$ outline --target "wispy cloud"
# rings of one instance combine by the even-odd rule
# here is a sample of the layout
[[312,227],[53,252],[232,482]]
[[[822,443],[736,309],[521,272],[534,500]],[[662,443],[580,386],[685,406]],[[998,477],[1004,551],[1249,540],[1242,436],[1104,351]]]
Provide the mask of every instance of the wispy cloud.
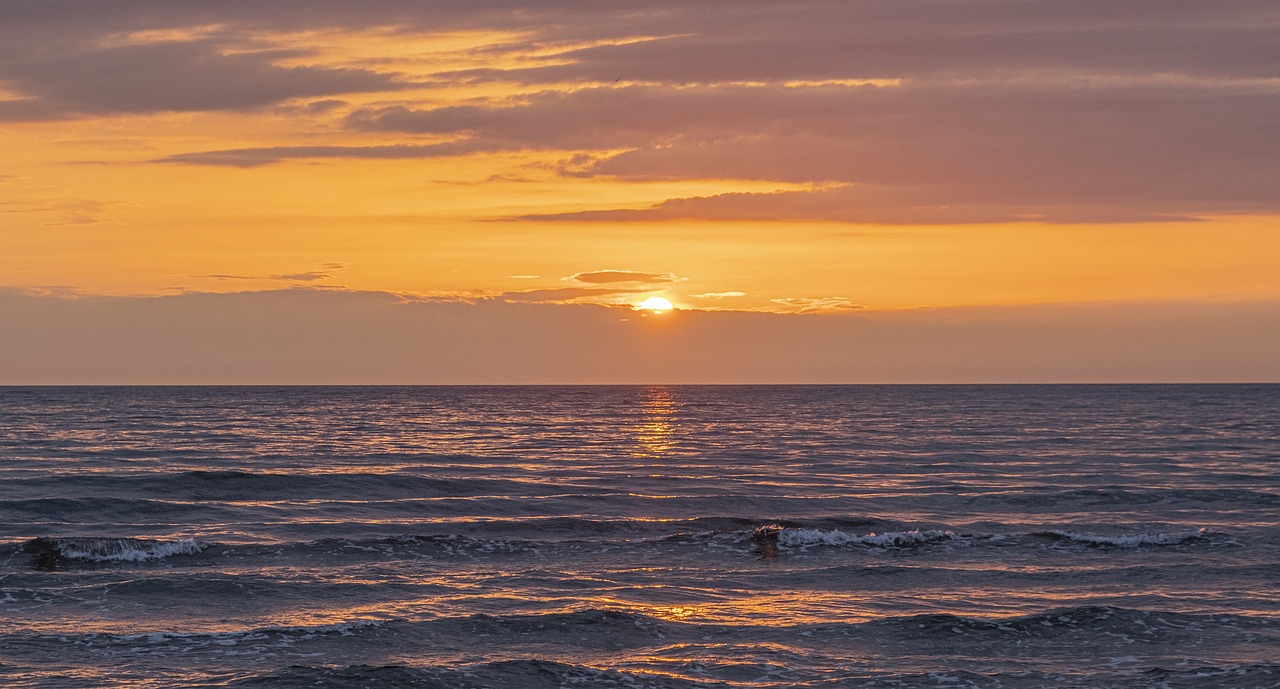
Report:
[[450,142],[438,144],[403,144],[368,146],[327,145],[309,146],[279,146],[201,151],[170,155],[150,162],[196,165],[206,165],[251,168],[292,159],[334,158],[339,159],[408,159],[452,156],[471,152],[471,148],[461,143]]
[[192,277],[223,280],[272,281],[278,281],[300,283],[313,283],[334,277],[335,273],[349,266],[348,264],[337,262],[328,262],[321,265],[318,270],[276,274],[260,275],[216,274],[197,275]]
[[9,175],[0,177],[0,214],[31,214],[40,218],[40,224],[47,227],[95,225],[113,221],[112,211],[128,204],[120,202],[104,201],[81,197],[75,194],[29,178]]
[[626,270],[615,270],[607,269],[592,271],[582,272],[563,278],[564,281],[592,284],[629,283],[650,284],[665,284],[679,282],[685,280],[669,272],[663,273],[654,273]]
[[585,300],[597,301],[601,298],[644,292],[645,290],[614,288],[601,288],[567,287],[565,288],[509,291],[497,295],[496,299],[511,303],[567,303]]
[[825,313],[838,311],[859,310],[866,308],[847,297],[823,297],[819,298],[797,297],[772,299],[771,302],[793,310],[797,313]]

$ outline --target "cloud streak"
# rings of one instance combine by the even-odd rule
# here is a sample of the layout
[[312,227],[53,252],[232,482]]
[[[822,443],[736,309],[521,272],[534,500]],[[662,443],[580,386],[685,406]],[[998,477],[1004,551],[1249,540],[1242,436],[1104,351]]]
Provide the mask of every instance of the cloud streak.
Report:
[[627,270],[597,270],[577,273],[562,279],[566,281],[593,284],[629,283],[652,284],[668,284],[682,281],[683,279],[669,272],[665,273],[650,273]]

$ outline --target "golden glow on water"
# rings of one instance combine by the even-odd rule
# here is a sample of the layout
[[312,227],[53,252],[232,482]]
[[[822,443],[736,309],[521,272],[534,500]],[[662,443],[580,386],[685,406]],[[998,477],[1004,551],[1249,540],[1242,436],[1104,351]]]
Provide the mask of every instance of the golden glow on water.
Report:
[[648,386],[644,392],[645,397],[641,407],[642,420],[633,430],[637,446],[633,456],[637,457],[662,458],[676,446],[674,436],[678,405],[674,399],[670,388],[663,386]]

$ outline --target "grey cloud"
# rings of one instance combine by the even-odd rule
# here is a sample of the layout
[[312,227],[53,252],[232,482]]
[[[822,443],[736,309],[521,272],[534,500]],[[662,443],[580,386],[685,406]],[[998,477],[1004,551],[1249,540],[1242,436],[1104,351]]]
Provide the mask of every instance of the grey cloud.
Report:
[[[543,51],[560,43],[599,43],[648,36],[651,40],[568,49],[547,67],[437,75],[442,79],[489,78],[535,82],[628,80],[672,84],[744,81],[868,78],[970,78],[1015,73],[1056,73],[1096,75],[1181,74],[1216,77],[1273,77],[1280,73],[1280,8],[1268,0],[1238,0],[1228,3],[1159,0],[1058,2],[919,0],[801,0],[785,3],[750,0],[689,3],[664,0],[600,3],[560,0],[531,4],[509,0],[466,3],[398,0],[283,2],[176,3],[163,0],[124,0],[119,2],[12,0],[0,6],[0,78],[38,95],[44,104],[86,112],[250,108],[282,99],[394,87],[385,77],[360,70],[286,69],[271,66],[272,53],[224,55],[215,50],[220,45],[269,45],[270,32],[376,28],[402,31],[407,38],[425,32],[498,30],[519,33],[521,40],[480,50],[495,57],[535,47]],[[106,38],[137,31],[181,29],[213,26],[207,40],[89,49]],[[39,112],[39,103],[26,105],[28,118]]]
[[0,72],[11,88],[35,100],[13,102],[0,112],[14,118],[62,117],[71,114],[139,113],[162,111],[231,110],[261,107],[287,99],[361,91],[381,91],[400,87],[387,76],[359,69],[336,69],[316,67],[281,67],[273,64],[281,55],[275,51],[223,54],[212,40],[200,40],[153,43],[62,52],[9,61]]
[[[728,87],[694,89],[654,86],[586,89],[570,93],[537,93],[520,102],[415,110],[403,107],[358,110],[347,121],[360,129],[461,137],[444,143],[361,147],[341,146],[282,147],[187,153],[167,158],[167,162],[252,166],[293,158],[412,158],[507,150],[545,149],[565,151],[566,175],[610,175],[633,179],[733,178],[798,183],[833,183],[844,188],[778,195],[743,194],[668,202],[652,208],[554,217],[582,220],[696,217],[739,219],[766,217],[853,222],[984,222],[1033,219],[1067,222],[1142,220],[1237,212],[1280,211],[1280,161],[1262,142],[1280,139],[1280,87],[1258,82],[1221,83],[1178,80],[1087,80],[1070,84],[1013,79],[976,82],[906,82],[900,86]],[[625,149],[613,157],[575,152]]]
[[[345,122],[353,130],[454,137],[450,142],[376,146],[324,145],[198,151],[166,158],[165,162],[249,167],[296,158],[411,158],[526,149],[564,151],[566,176],[612,175],[630,179],[725,178],[848,185],[849,189],[764,198],[746,195],[679,201],[612,217],[752,217],[776,206],[803,218],[876,222],[944,222],[1032,217],[1063,221],[1134,220],[1225,213],[1280,211],[1280,161],[1266,145],[1280,138],[1280,41],[1280,6],[1271,0],[1208,3],[1186,0],[1045,2],[924,0],[839,0],[586,3],[564,0],[528,4],[507,0],[461,3],[434,1],[176,3],[157,0],[112,2],[13,0],[0,5],[0,81],[26,99],[0,102],[0,119],[54,119],[80,113],[255,108],[294,98],[311,98],[323,110],[341,93],[399,89],[395,78],[356,68],[280,67],[269,36],[275,31],[381,28],[413,37],[425,32],[496,30],[516,32],[512,43],[482,47],[476,58],[568,45],[544,67],[433,75],[434,80],[495,79],[528,83],[620,80],[637,86],[527,95],[518,101],[428,109],[410,105],[357,109]],[[216,26],[195,40],[106,47],[104,41],[130,31]],[[789,80],[901,78],[897,88],[785,88]],[[767,82],[766,88],[732,87],[731,82]],[[227,45],[258,51],[228,53]]]
[[200,151],[173,155],[151,161],[159,163],[224,166],[251,168],[293,159],[322,159],[326,158],[345,159],[406,159],[454,156],[470,152],[470,148],[463,144],[449,142],[440,144],[414,144],[371,146],[286,146]]
[[620,78],[673,82],[918,75],[924,73],[968,73],[1010,69],[1077,69],[1153,73],[1276,74],[1280,58],[1274,35],[1280,23],[1280,11],[1271,0],[1235,0],[1226,4],[1188,0],[1084,0],[1064,2],[917,0],[797,0],[786,4],[761,0],[718,0],[693,3],[664,0],[594,3],[577,0],[547,0],[534,4],[513,0],[470,2],[371,0],[359,3],[329,0],[263,2],[236,0],[214,3],[177,3],[166,0],[121,0],[107,4],[90,0],[9,0],[0,7],[0,35],[10,45],[47,45],[52,39],[84,44],[89,38],[132,31],[216,25],[225,33],[376,28],[415,32],[494,30],[519,32],[525,37],[513,45],[488,48],[495,53],[553,45],[557,42],[587,42],[649,36],[665,40],[574,49],[560,56],[562,63],[524,76],[543,79]]
[[[643,212],[647,217],[748,217],[783,206],[796,218],[877,222],[990,221],[1040,217],[1065,221],[1134,220],[1212,213],[1280,210],[1280,160],[1261,142],[1280,139],[1280,91],[1275,86],[1123,82],[1080,83],[1065,89],[1037,82],[1016,80],[965,84],[946,82],[905,84],[900,87],[727,87],[708,89],[637,87],[538,95],[524,105],[469,109],[469,146],[477,149],[543,145],[571,148],[630,148],[620,155],[585,163],[575,174],[613,175],[635,179],[688,178],[740,178],[798,183],[835,182],[849,188],[794,195],[729,195],[708,200],[676,201]],[[396,125],[412,131],[448,132],[455,114],[397,112]],[[630,212],[583,215],[577,219],[624,219]]]
[[897,189],[885,186],[858,185],[833,189],[767,193],[729,193],[712,196],[671,199],[646,208],[594,210],[564,213],[521,216],[525,220],[595,223],[646,222],[672,220],[829,222],[921,225],[1020,222],[1089,223],[1122,222],[1177,222],[1198,220],[1193,216],[1168,212],[1154,208],[1143,210],[1119,203],[1074,206],[1067,203],[1037,203],[1010,199],[1002,203],[994,199],[939,198],[936,190]]
[[[1262,142],[1280,139],[1280,89],[1273,84],[1148,80],[1089,80],[1068,85],[1016,79],[979,82],[908,82],[900,86],[734,87],[692,89],[652,86],[535,94],[519,104],[472,105],[428,110],[401,108],[357,110],[349,124],[364,129],[461,137],[441,144],[279,147],[186,153],[168,158],[165,162],[251,166],[293,158],[404,158],[461,155],[470,152],[537,149],[565,151],[565,175],[609,175],[632,179],[732,178],[797,183],[832,183],[845,188],[787,195],[727,195],[708,199],[676,200],[649,209],[556,217],[582,220],[683,217],[739,219],[770,216],[851,222],[983,222],[1032,219],[1066,222],[1131,221],[1222,213],[1280,211],[1280,161]],[[620,149],[614,156],[580,154]]]
[[1280,73],[1280,48],[1274,39],[1280,20],[1276,5],[1260,1],[1211,5],[1193,2],[1018,2],[956,2],[949,0],[886,2],[739,3],[736,7],[705,8],[695,5],[658,21],[642,22],[635,34],[669,36],[658,40],[588,47],[563,53],[557,65],[515,71],[476,71],[472,77],[551,82],[584,80],[689,83],[916,77],[944,75],[966,77],[1016,71],[1062,71],[1115,74],[1142,73],[1273,76]]

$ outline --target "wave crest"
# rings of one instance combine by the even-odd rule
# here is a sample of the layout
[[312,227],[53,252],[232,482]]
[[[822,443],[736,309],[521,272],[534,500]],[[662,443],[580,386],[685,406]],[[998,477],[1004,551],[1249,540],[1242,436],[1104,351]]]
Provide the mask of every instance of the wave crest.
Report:
[[801,549],[816,546],[835,546],[858,545],[882,548],[896,548],[907,547],[934,542],[955,540],[961,537],[949,530],[913,530],[877,533],[871,533],[863,535],[850,534],[839,530],[803,529],[784,528],[777,532],[777,541],[780,546]]
[[1055,540],[1068,541],[1103,547],[1131,548],[1144,546],[1175,545],[1191,542],[1207,540],[1218,533],[1207,528],[1201,528],[1196,531],[1163,533],[1144,533],[1124,535],[1110,535],[1062,530],[1053,530],[1038,532],[1032,535]]
[[39,537],[24,543],[23,550],[35,555],[38,567],[55,567],[70,559],[95,562],[140,562],[184,555],[193,555],[210,548],[211,544],[191,539],[162,540],[134,538],[87,537],[61,538]]

